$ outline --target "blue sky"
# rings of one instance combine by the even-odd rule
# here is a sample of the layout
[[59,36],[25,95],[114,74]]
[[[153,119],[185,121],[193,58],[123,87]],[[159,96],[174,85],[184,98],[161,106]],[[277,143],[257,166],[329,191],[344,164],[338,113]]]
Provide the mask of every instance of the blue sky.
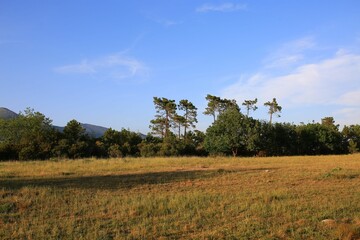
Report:
[[322,117],[331,116],[340,124],[360,124],[360,0],[301,0],[201,1],[197,0],[111,1],[73,1],[35,1],[1,0],[0,5],[0,106],[19,112],[30,106],[52,119],[54,124],[64,126],[71,119],[117,129],[125,128],[145,133],[149,131],[148,125],[155,113],[153,97],[165,97],[176,100],[187,99],[198,107],[198,129],[204,130],[211,124],[212,118],[202,114],[206,105],[205,95],[209,94],[237,100],[240,105],[245,99],[259,98],[258,110],[252,116],[259,119],[269,119],[263,103],[276,97],[283,110],[278,122],[303,122],[320,121]]

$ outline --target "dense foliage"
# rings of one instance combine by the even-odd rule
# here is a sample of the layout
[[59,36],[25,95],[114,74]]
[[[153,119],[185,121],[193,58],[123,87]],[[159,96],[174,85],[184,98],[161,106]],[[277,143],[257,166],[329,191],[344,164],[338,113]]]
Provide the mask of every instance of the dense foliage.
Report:
[[246,107],[246,115],[242,113],[235,100],[222,99],[211,95],[207,95],[208,105],[204,113],[213,117],[214,121],[207,129],[205,133],[196,129],[197,117],[197,108],[188,100],[182,100],[177,104],[175,100],[154,97],[154,103],[156,111],[155,118],[150,121],[150,129],[153,131],[146,136],[124,129],[120,131],[109,128],[102,137],[96,138],[89,136],[80,123],[75,120],[70,120],[62,131],[57,130],[51,125],[52,121],[42,114],[31,109],[27,109],[16,118],[8,119],[0,119],[0,160],[24,160],[37,159],[98,157],[105,158],[133,156],[195,156],[218,155],[249,156],[319,155],[355,153],[359,151],[360,141],[360,125],[344,126],[341,132],[332,117],[323,118],[321,123],[311,123],[298,125],[287,123],[272,123],[272,115],[282,110],[275,98],[263,105],[269,108],[270,122],[255,119],[249,116],[249,110],[255,111],[257,100],[245,100],[242,105]]

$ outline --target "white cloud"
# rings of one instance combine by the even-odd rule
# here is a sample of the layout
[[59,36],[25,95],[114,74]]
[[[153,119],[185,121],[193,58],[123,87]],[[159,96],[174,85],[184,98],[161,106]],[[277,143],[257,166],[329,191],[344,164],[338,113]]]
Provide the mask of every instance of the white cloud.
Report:
[[80,64],[68,65],[63,66],[55,68],[55,71],[61,73],[68,73],[87,74],[91,74],[96,72],[93,66],[85,59],[86,60],[82,60]]
[[242,100],[245,99],[258,97],[264,101],[276,97],[288,107],[310,104],[316,104],[327,105],[331,104],[344,105],[355,105],[360,106],[360,101],[355,101],[359,99],[359,95],[360,91],[354,91],[354,89],[360,89],[360,83],[359,79],[360,73],[360,55],[345,53],[337,53],[332,58],[326,59],[316,63],[299,66],[286,74],[278,76],[268,75],[261,71],[246,79],[242,78],[239,81],[223,90],[223,95],[228,97]]
[[305,58],[306,51],[312,50],[316,45],[313,37],[306,37],[299,39],[284,44],[276,50],[274,51],[264,60],[265,68],[281,68],[291,66],[293,66],[298,63]]
[[118,80],[132,78],[142,78],[148,74],[148,69],[143,63],[138,60],[134,58],[128,57],[121,54],[114,54],[99,58],[90,60],[86,59],[77,64],[66,65],[54,68],[54,71],[58,73],[65,74],[83,74],[101,78],[104,79],[111,79]]
[[343,125],[347,124],[360,124],[360,53],[342,49],[335,51],[329,57],[329,52],[326,52],[327,57],[320,60],[318,54],[312,54],[313,50],[320,55],[322,50],[316,49],[316,44],[312,38],[304,38],[284,45],[275,51],[271,56],[266,58],[262,67],[259,71],[249,76],[240,76],[235,83],[222,89],[220,96],[235,99],[241,104],[245,99],[251,99],[258,98],[259,105],[276,97],[279,103],[288,114],[287,116],[297,116],[297,119],[287,119],[290,121],[305,121],[310,117],[333,116],[339,124]]
[[360,118],[360,107],[355,107],[351,108],[351,107],[349,108],[343,108],[339,110],[334,113],[336,117],[336,122],[342,125],[342,126],[347,125],[360,124],[359,120]]
[[171,27],[185,23],[183,22],[185,21],[176,20],[172,19],[172,16],[171,18],[159,16],[159,15],[152,12],[146,12],[144,13],[146,17],[146,18],[152,21],[165,27]]
[[162,20],[157,20],[158,23],[166,27],[171,27],[173,26],[182,24],[184,22],[179,21],[175,21],[166,19],[160,19]]
[[341,96],[340,97],[338,103],[341,104],[348,106],[359,106],[360,100],[360,89],[358,89],[354,91],[347,92]]
[[197,12],[213,12],[211,11],[218,12],[232,12],[237,11],[246,10],[247,8],[246,4],[232,3],[228,2],[230,3],[225,3],[217,5],[213,4],[205,4],[201,6],[196,9]]

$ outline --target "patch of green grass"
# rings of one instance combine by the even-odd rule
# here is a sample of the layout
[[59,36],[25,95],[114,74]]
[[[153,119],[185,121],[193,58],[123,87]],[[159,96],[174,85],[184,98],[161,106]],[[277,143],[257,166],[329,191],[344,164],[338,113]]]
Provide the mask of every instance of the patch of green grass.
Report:
[[15,210],[15,204],[10,202],[11,203],[7,202],[9,203],[4,203],[0,204],[0,214],[9,214],[14,208]]
[[321,179],[333,178],[338,179],[353,179],[359,177],[360,175],[359,173],[355,173],[352,171],[347,171],[339,167],[337,167],[326,173],[321,176]]

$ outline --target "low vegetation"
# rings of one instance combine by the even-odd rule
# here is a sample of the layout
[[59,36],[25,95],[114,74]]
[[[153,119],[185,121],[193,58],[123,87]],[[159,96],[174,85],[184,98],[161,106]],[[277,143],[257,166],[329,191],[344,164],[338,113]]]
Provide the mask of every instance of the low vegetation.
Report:
[[248,158],[209,157],[205,158],[127,158],[13,162],[0,162],[0,239],[360,239],[360,155],[354,155],[327,156]]
[[204,132],[195,129],[197,121],[197,109],[190,101],[183,99],[178,104],[172,99],[154,97],[154,103],[156,112],[155,118],[150,121],[151,134],[145,135],[125,129],[118,131],[110,128],[106,130],[102,136],[92,136],[88,135],[82,125],[74,119],[69,121],[62,131],[51,125],[52,121],[39,112],[29,109],[13,118],[7,119],[0,119],[0,160],[25,160],[63,158],[79,159],[88,157],[107,158],[125,157],[212,156],[277,156],[326,155],[355,153],[359,152],[360,140],[360,125],[345,126],[340,130],[333,117],[324,117],[320,123],[312,123],[296,125],[292,123],[272,123],[273,116],[278,116],[282,108],[277,102],[276,98],[263,104],[269,108],[270,121],[258,120],[249,116],[251,111],[255,111],[257,100],[247,100],[242,104],[246,109],[246,116],[241,110],[235,100],[223,99],[208,94],[206,98],[208,104],[204,113],[213,117],[214,121]]

